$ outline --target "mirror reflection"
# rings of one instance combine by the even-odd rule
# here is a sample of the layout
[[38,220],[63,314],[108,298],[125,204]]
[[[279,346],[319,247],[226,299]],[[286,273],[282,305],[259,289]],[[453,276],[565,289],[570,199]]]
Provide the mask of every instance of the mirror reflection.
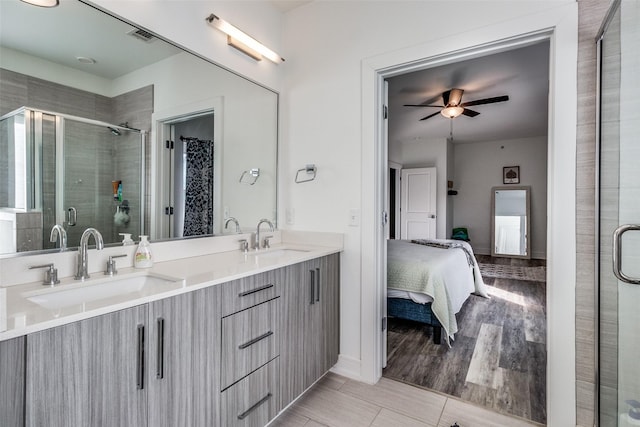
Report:
[[[66,233],[69,247],[76,247],[84,229],[95,226],[103,235],[105,243],[122,242],[122,233],[150,235],[152,240],[237,232],[235,226],[224,229],[225,220],[233,216],[244,230],[253,229],[261,218],[276,219],[277,131],[277,94],[168,43],[134,25],[115,18],[77,0],[62,0],[57,8],[39,8],[20,1],[0,2],[0,256],[61,247],[60,231],[51,232],[59,224]],[[241,179],[246,172],[259,171],[251,180]]]
[[500,256],[530,259],[530,187],[493,187],[492,192],[492,256]]

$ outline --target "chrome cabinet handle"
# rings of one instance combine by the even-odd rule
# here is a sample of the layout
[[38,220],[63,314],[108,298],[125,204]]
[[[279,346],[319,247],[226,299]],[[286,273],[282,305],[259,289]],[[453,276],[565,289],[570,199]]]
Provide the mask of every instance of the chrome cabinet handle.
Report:
[[157,354],[156,377],[158,379],[163,379],[164,375],[164,318],[157,318],[157,326],[158,330],[157,335]]
[[136,381],[136,385],[138,390],[142,390],[144,387],[144,325],[137,325],[137,358]]
[[262,286],[251,290],[239,293],[238,296],[241,297],[247,296],[258,292],[272,288],[275,285],[271,284],[267,284],[267,285]]
[[634,225],[628,224],[617,227],[613,234],[613,273],[619,280],[629,284],[633,284],[637,285],[640,284],[640,278],[634,278],[626,275],[622,270],[622,259],[621,255],[622,251],[622,235],[628,231],[640,231],[640,225]]
[[244,349],[253,345],[262,340],[267,338],[272,335],[273,335],[273,331],[268,331],[268,332],[253,339],[245,343],[238,346],[239,349]]
[[269,392],[266,396],[261,399],[255,404],[248,409],[237,416],[238,420],[242,420],[244,419],[252,412],[264,403],[268,401],[272,396],[273,395]]
[[310,274],[310,300],[309,304],[312,305],[315,303],[315,271],[313,270],[309,270]]
[[316,302],[320,302],[320,269],[318,268],[316,268],[316,301],[315,299]]

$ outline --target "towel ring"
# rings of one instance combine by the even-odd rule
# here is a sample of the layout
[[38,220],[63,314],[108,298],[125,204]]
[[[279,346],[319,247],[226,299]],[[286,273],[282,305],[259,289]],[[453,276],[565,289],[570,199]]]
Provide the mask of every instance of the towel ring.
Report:
[[247,183],[250,185],[254,185],[257,181],[260,175],[260,169],[258,168],[253,168],[251,169],[243,172],[240,178],[239,182],[242,183]]
[[[315,164],[308,164],[303,168],[298,170],[296,174],[295,181],[295,183],[302,183],[312,181],[316,178],[317,170]],[[308,175],[306,179],[302,179],[299,177],[301,172],[305,171],[307,175]],[[308,176],[311,175],[310,177]]]

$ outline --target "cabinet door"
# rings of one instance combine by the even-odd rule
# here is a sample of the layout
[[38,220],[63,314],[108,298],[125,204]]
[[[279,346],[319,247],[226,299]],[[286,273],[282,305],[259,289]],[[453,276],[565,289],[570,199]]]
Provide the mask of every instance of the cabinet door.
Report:
[[285,407],[305,390],[303,374],[304,348],[304,339],[305,335],[304,328],[305,311],[309,300],[304,299],[305,293],[303,289],[303,269],[301,263],[278,270],[278,279],[281,284],[281,292],[280,329],[281,333],[280,356],[280,362],[282,367],[280,377],[280,392],[282,405],[281,409]]
[[305,307],[304,316],[304,352],[303,367],[304,389],[308,388],[319,378],[324,374],[324,356],[323,319],[322,302],[325,297],[325,290],[322,286],[321,259],[314,259],[303,263],[303,278],[302,282],[303,302]]
[[323,332],[324,346],[323,344],[324,355],[323,372],[327,371],[337,363],[338,359],[340,343],[340,254],[333,254],[326,257],[322,258],[320,267],[321,299],[323,314]]
[[149,321],[150,337],[148,365],[149,379],[149,426],[218,426],[219,398],[218,362],[220,357],[219,348],[219,287],[212,287],[149,303]]
[[25,378],[25,338],[22,337],[0,342],[0,420],[3,426],[10,427],[24,426],[24,398],[25,386],[24,382]]
[[146,305],[132,308],[31,334],[27,337],[26,426],[105,426],[109,425],[128,426],[146,426],[146,379],[143,371],[145,344]]

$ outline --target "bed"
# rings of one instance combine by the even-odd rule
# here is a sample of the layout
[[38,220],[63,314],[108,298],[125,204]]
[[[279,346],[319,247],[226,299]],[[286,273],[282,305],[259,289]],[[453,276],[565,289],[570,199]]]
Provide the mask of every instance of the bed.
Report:
[[[467,242],[455,240],[437,240],[421,241],[421,244],[406,240],[388,240],[387,285],[387,316],[421,322],[430,325],[434,328],[434,341],[439,345],[443,331],[447,345],[458,330],[455,314],[459,312],[464,303],[472,293],[487,297],[487,292],[471,247]],[[435,247],[430,245],[446,247]]]

